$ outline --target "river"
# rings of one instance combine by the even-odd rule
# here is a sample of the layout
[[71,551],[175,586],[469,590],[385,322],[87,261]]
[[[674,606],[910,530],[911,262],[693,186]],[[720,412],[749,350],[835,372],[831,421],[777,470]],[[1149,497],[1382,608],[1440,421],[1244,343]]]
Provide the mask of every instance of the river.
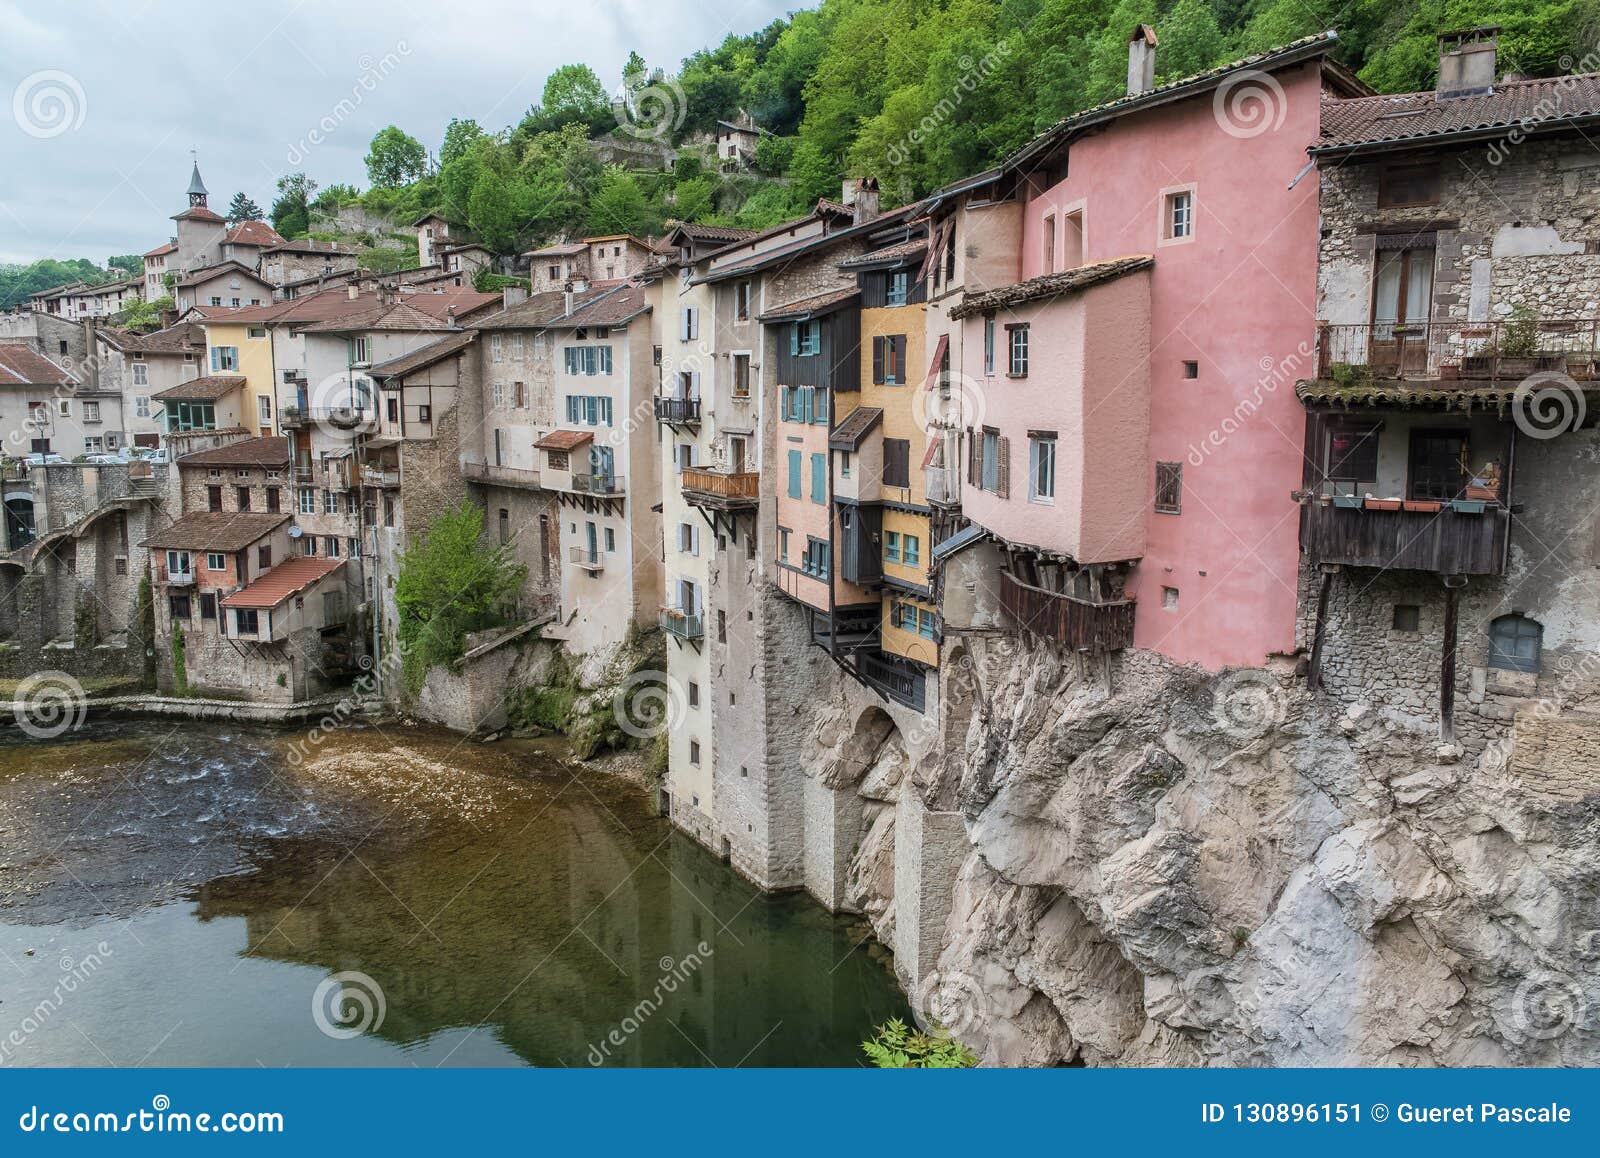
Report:
[[315,745],[302,731],[156,721],[94,721],[52,743],[29,741],[12,729],[0,738],[0,1065],[854,1065],[874,1024],[909,1013],[893,979],[855,926],[800,895],[765,896],[649,810],[637,783],[565,762],[535,741],[484,745],[404,724],[348,728]]

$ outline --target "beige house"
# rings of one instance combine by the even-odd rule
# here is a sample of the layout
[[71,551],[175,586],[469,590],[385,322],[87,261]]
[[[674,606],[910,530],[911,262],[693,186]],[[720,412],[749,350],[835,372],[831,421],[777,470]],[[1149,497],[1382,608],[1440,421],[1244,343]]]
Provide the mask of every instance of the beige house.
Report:
[[229,260],[194,270],[186,274],[178,281],[174,291],[175,304],[180,313],[196,306],[239,308],[266,304],[274,301],[274,286],[239,261]]

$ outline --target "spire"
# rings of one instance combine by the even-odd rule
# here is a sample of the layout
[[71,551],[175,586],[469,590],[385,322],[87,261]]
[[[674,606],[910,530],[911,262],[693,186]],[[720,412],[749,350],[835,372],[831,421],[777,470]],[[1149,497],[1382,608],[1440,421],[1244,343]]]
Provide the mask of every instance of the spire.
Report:
[[198,168],[197,156],[195,150],[191,150],[191,154],[195,157],[191,178],[188,188],[188,199],[191,206],[206,207],[208,192],[202,181]]

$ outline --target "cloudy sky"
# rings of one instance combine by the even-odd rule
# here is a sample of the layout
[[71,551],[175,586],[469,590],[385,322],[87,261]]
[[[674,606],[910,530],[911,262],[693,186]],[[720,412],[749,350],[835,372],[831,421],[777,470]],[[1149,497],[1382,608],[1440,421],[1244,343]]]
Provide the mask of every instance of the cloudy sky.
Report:
[[803,3],[792,0],[323,0],[199,5],[161,0],[47,3],[34,0],[0,0],[0,92],[10,103],[0,122],[0,262],[142,253],[165,240],[183,203],[194,148],[215,209],[223,210],[238,189],[268,208],[278,176],[302,168],[321,184],[366,182],[362,158],[374,132],[397,123],[435,152],[450,117],[473,117],[488,130],[513,125],[538,98],[545,78],[558,65],[581,59],[613,86],[631,48],[670,71],[691,51],[719,42],[729,32],[749,33]]

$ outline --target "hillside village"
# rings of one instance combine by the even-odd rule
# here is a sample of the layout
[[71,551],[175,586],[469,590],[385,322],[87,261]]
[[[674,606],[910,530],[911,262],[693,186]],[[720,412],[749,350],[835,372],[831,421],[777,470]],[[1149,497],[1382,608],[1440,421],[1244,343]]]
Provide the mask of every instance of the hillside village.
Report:
[[[892,208],[872,175],[840,175],[839,193],[766,230],[678,222],[661,236],[568,235],[518,254],[495,252],[440,213],[412,221],[418,263],[386,274],[360,268],[353,249],[219,216],[196,164],[135,279],[46,290],[0,324],[0,431],[6,439],[0,597],[3,675],[63,672],[81,685],[336,724],[354,712],[409,713],[481,737],[532,728],[566,732],[582,754],[628,746],[651,752],[659,813],[764,889],[799,889],[871,921],[905,987],[991,1063],[1505,1064],[1594,1058],[1593,1031],[1543,1038],[1505,1022],[1516,968],[1574,972],[1585,872],[1570,859],[1594,806],[1600,625],[1596,382],[1600,380],[1600,156],[1582,129],[1600,110],[1600,74],[1506,77],[1492,27],[1443,36],[1436,89],[1380,96],[1336,60],[1330,32],[1158,85],[1159,30],[1139,25],[1127,40],[1126,93],[1063,119],[987,168]],[[462,592],[493,571],[511,584],[472,622],[414,592],[430,536],[465,513],[477,537]],[[1350,1004],[1393,1012],[1325,1034],[1285,993],[1349,959]],[[153,331],[111,324],[129,302],[172,297]],[[473,288],[484,268],[513,280],[496,294]],[[1289,944],[1291,917],[1318,945]]]

